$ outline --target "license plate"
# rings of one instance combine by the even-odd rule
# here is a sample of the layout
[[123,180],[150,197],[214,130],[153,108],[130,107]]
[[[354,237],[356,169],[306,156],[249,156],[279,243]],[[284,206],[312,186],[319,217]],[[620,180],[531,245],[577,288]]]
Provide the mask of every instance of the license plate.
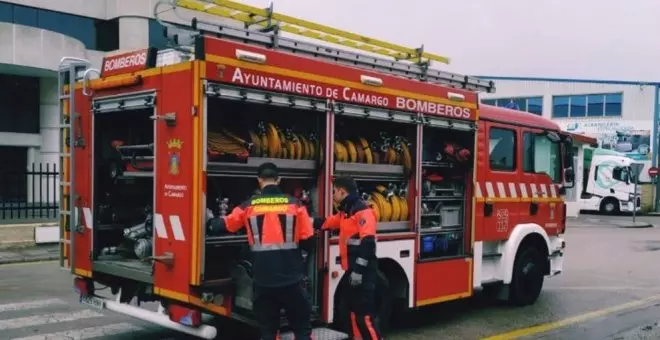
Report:
[[97,309],[104,309],[104,301],[101,299],[96,297],[90,296],[86,296],[88,297],[81,297],[80,299],[80,303],[88,305]]

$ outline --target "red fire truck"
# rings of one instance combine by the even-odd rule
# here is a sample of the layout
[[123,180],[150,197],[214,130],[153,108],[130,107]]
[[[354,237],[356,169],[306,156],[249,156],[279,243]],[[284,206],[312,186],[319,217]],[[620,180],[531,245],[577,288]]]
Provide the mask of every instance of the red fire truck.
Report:
[[[562,271],[566,209],[562,194],[573,185],[571,137],[549,120],[527,113],[479,104],[478,91],[494,92],[492,82],[428,68],[429,60],[445,60],[420,49],[408,49],[334,29],[229,2],[215,1],[200,8],[190,1],[177,2],[177,6],[240,19],[236,11],[251,11],[248,21],[269,26],[259,32],[193,20],[192,45],[159,51],[152,48],[106,57],[99,72],[83,59],[63,58],[60,69],[61,133],[61,264],[75,276],[74,285],[84,303],[122,313],[203,338],[212,339],[218,331],[202,320],[203,313],[253,322],[250,253],[245,234],[208,236],[204,225],[211,217],[224,215],[256,191],[255,169],[265,162],[274,162],[281,170],[283,189],[307,203],[311,216],[332,215],[331,178],[337,175],[353,175],[378,217],[379,311],[383,325],[394,313],[471,296],[482,288],[517,305],[532,304],[540,294],[544,278]],[[337,234],[320,233],[316,252],[306,253],[307,283],[314,308],[314,322],[350,334]],[[288,38],[278,34],[278,27],[291,33],[293,24],[306,28],[296,32],[328,32],[315,37],[372,52],[363,54]],[[158,311],[139,306],[140,302],[157,302]],[[113,299],[97,291],[99,286],[109,286]],[[375,52],[415,62],[373,57]],[[174,40],[183,39],[186,32],[180,30]],[[163,22],[172,38],[173,26]],[[230,12],[215,10],[228,5]]]

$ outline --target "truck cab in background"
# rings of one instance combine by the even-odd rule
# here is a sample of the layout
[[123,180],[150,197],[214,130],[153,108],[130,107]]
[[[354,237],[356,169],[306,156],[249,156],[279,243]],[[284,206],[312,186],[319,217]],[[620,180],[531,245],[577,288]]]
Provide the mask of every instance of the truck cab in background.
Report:
[[597,148],[595,149],[586,149],[584,161],[583,191],[580,201],[580,209],[586,211],[595,211],[608,214],[615,214],[621,212],[639,211],[641,204],[641,186],[635,192],[635,177],[632,167],[636,160],[618,152]]

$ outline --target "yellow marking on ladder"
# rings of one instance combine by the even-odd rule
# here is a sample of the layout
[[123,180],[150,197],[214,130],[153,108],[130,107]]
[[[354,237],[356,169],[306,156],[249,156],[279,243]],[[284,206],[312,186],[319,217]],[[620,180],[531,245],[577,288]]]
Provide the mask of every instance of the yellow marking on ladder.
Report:
[[277,13],[264,9],[228,0],[212,0],[208,1],[196,0],[177,0],[176,6],[187,9],[236,20],[251,25],[258,25],[266,28],[271,24],[277,24],[280,30],[294,34],[366,51],[391,57],[396,59],[418,61],[424,59],[437,61],[442,63],[449,64],[450,58],[422,51],[415,48],[410,48],[357,34],[286,15]]

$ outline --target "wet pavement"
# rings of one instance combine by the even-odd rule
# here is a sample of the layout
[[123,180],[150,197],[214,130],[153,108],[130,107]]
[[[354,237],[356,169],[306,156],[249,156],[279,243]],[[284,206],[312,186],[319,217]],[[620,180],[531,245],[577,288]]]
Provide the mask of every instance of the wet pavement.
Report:
[[[541,296],[535,305],[519,308],[492,302],[480,297],[423,309],[409,316],[405,322],[400,322],[386,338],[392,340],[480,339],[484,338],[497,339],[660,339],[660,275],[658,269],[660,265],[660,228],[627,229],[617,227],[609,222],[613,218],[585,215],[592,219],[601,219],[601,221],[588,221],[585,217],[572,222],[565,236],[567,244],[564,272],[556,277],[547,279]],[[192,339],[178,333],[106,311],[101,311],[79,304],[72,289],[71,273],[59,269],[56,262],[41,263],[23,263],[0,266],[0,339],[40,340],[45,339]],[[251,339],[249,329],[232,323],[221,326],[219,339]],[[651,224],[660,225],[660,217],[646,217]]]

